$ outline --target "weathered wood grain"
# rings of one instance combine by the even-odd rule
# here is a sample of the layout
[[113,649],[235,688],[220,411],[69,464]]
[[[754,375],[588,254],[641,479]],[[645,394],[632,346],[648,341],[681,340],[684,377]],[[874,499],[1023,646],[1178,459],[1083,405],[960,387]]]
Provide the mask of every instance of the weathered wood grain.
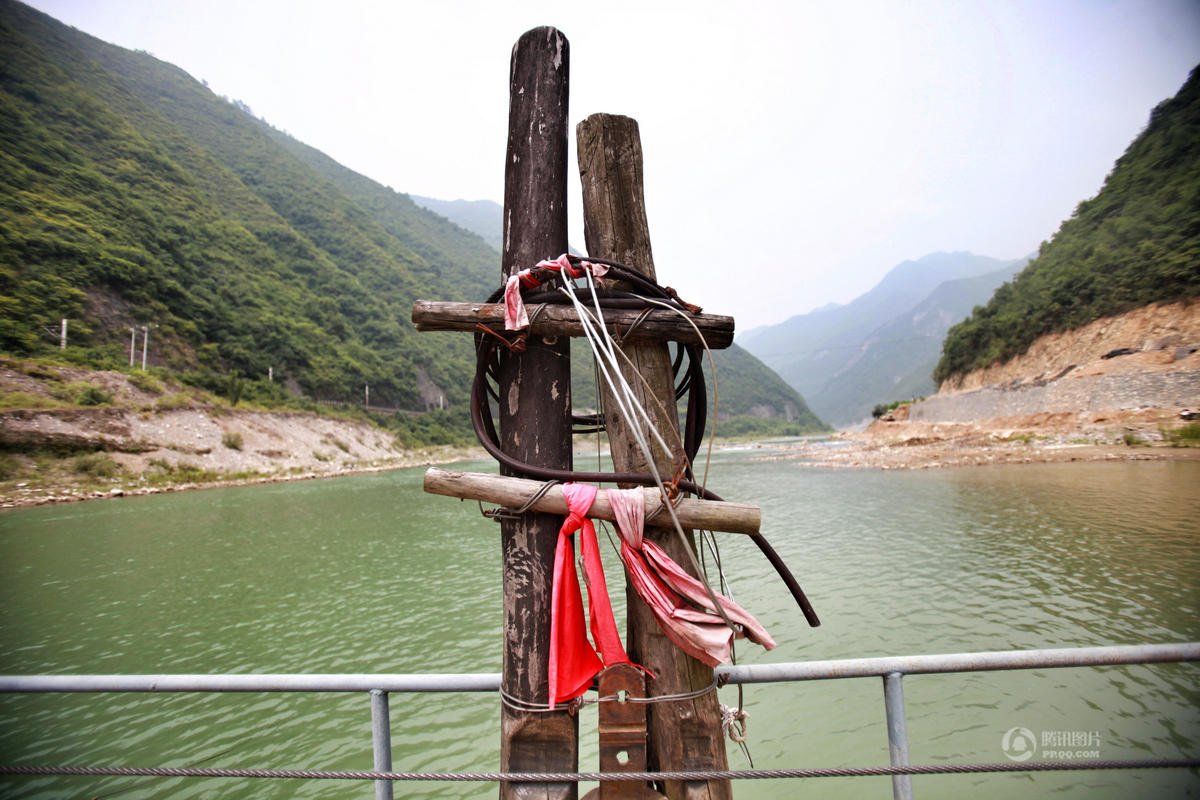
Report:
[[[569,45],[561,31],[543,26],[523,34],[514,47],[510,67],[510,105],[505,170],[504,233],[501,280],[522,269],[567,250],[566,194]],[[560,517],[538,512],[501,523],[504,596],[502,688],[508,695],[545,706],[547,697],[552,569]],[[499,432],[502,449],[523,463],[567,470],[571,464],[569,339],[550,340],[531,335],[525,353],[499,353]],[[501,770],[514,772],[575,771],[578,765],[578,720],[567,712],[529,713],[503,705],[501,717]],[[500,797],[572,800],[578,796],[577,784],[502,783]]]
[[[635,309],[605,309],[604,314],[607,331],[619,340],[639,343],[672,341],[700,345],[706,343],[712,349],[725,349],[732,345],[734,336],[734,317],[710,314],[700,314],[689,317],[695,327],[676,313],[663,309],[651,311],[639,322],[642,312]],[[499,333],[504,333],[504,304],[469,303],[417,300],[412,307],[412,320],[418,331],[473,331],[481,324]],[[541,336],[583,336],[583,327],[571,305],[532,304],[529,309],[532,320],[529,332]]]
[[[543,481],[509,477],[491,474],[448,470],[434,467],[426,470],[423,489],[428,493],[496,504],[509,508],[520,508],[544,486]],[[746,534],[758,532],[761,518],[760,508],[754,505],[683,498],[674,508],[680,523],[689,528]],[[654,488],[643,488],[647,526],[662,527],[671,525],[669,516],[663,511],[659,491]],[[552,487],[530,506],[531,510],[565,516],[568,508],[561,485]],[[587,516],[595,519],[616,521],[606,490],[599,490]]]
[[[577,143],[585,219],[585,239],[589,254],[629,265],[656,280],[642,185],[642,152],[636,120],[598,113],[577,124]],[[726,769],[727,765],[718,699],[714,691],[692,700],[648,705],[650,768],[663,770]],[[627,654],[658,677],[648,686],[650,696],[698,691],[711,683],[711,668],[682,652],[662,633],[648,609],[627,581],[628,615]],[[643,405],[666,435],[679,437],[671,366],[667,344],[629,344],[623,347],[633,366],[626,369]],[[615,469],[622,472],[649,472],[649,463],[635,443],[630,427],[638,421],[621,417],[611,395],[606,392],[604,413]],[[730,780],[698,782],[667,782],[665,792],[673,800],[725,800],[732,797]],[[663,547],[678,564],[690,563],[676,532],[653,528],[647,530],[647,538]],[[674,455],[656,446],[652,459],[661,473],[672,474],[675,468]]]

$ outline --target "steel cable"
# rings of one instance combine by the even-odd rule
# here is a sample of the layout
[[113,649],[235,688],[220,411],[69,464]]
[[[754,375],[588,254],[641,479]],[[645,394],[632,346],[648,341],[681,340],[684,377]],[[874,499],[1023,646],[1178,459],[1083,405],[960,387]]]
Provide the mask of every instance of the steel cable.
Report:
[[1200,768],[1200,758],[1172,759],[1014,762],[815,768],[729,770],[698,770],[614,773],[586,772],[509,773],[495,772],[391,772],[348,770],[258,769],[207,767],[143,767],[0,765],[0,775],[31,776],[63,775],[74,776],[126,776],[361,780],[536,783],[569,783],[599,781],[690,781],[917,775],[1132,769]]

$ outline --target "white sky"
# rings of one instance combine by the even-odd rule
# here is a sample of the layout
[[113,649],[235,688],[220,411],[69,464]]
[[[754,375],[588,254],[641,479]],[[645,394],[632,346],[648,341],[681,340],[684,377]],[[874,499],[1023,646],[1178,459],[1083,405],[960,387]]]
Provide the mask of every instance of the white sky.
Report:
[[[1053,234],[1079,201],[1096,194],[1112,164],[1145,124],[1152,106],[1175,93],[1200,58],[1200,3],[1195,0],[1030,0],[1026,2],[666,2],[617,0],[609,3],[314,0],[33,0],[32,5],[100,39],[152,53],[207,81],[215,92],[246,102],[257,115],[346,165],[400,191],[446,199],[502,199],[509,55],[521,32],[540,25],[556,25],[571,42],[571,125],[594,112],[620,113],[638,119],[643,143],[648,214],[659,278],[711,312],[735,314],[741,331],[856,297],[899,262],[937,251],[966,250],[1005,259],[1026,255]],[[572,142],[571,243],[584,247]]]

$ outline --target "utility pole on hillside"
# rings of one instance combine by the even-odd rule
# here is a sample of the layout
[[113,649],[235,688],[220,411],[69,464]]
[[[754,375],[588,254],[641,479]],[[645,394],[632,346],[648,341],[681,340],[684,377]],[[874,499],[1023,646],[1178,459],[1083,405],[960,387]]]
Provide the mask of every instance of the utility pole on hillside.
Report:
[[142,370],[145,371],[147,366],[148,338],[148,332],[151,325],[142,325],[143,337],[142,362]]
[[66,349],[67,339],[68,319],[64,318],[61,321],[60,347],[61,351]]
[[131,332],[130,352],[129,365],[131,369],[135,366],[136,336],[137,329],[133,325],[129,329]]

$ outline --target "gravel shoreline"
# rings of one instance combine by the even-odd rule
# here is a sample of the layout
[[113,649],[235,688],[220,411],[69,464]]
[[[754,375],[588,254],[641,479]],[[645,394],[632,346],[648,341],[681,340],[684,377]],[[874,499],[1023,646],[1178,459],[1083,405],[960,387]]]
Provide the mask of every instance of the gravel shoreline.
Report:
[[1067,414],[1046,414],[998,418],[976,423],[926,423],[906,421],[877,421],[863,432],[835,434],[830,440],[787,443],[775,453],[761,457],[770,460],[796,460],[815,467],[894,470],[1012,464],[1114,461],[1200,460],[1200,448],[1171,446],[1162,433],[1179,424],[1178,409],[1144,409],[1091,415]]
[[13,486],[0,494],[0,511],[26,507],[210,489],[215,489],[339,477],[388,471],[421,466],[431,466],[487,458],[486,453],[479,447],[444,446],[425,448],[410,455],[389,459],[381,463],[301,472],[285,472],[200,482],[182,482],[148,486],[132,484],[115,486],[111,488],[61,487],[38,487],[22,493],[23,486]]

